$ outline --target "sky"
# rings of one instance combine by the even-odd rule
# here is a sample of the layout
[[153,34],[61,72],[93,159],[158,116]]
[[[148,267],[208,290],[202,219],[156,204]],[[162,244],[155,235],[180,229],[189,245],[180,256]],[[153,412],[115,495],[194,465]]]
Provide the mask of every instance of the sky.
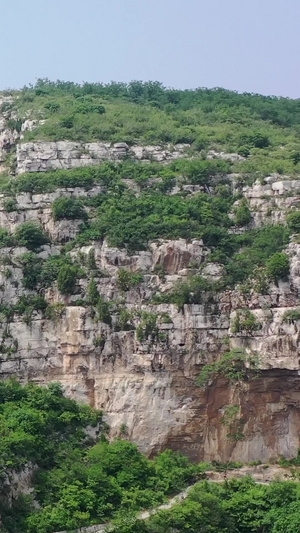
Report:
[[300,0],[2,0],[0,24],[0,89],[18,88],[44,77],[79,82],[86,81],[107,83],[111,81],[151,80],[160,81],[166,86],[176,88],[223,87],[241,92],[252,92],[300,98]]

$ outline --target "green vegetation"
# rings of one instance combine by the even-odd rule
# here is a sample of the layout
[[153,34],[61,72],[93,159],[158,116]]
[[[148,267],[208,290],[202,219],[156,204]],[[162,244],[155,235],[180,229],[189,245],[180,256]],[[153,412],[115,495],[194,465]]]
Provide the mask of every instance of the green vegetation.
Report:
[[298,211],[294,211],[288,214],[286,218],[288,226],[293,233],[299,233],[300,231],[300,211],[296,210]]
[[283,322],[290,322],[300,320],[300,309],[292,309],[294,310],[289,310],[284,312],[282,319]]
[[158,340],[159,330],[158,331],[157,321],[158,315],[154,313],[143,311],[141,317],[141,321],[136,330],[137,339],[139,342],[143,342],[147,340],[154,342]]
[[241,349],[234,349],[221,356],[219,360],[211,364],[204,365],[200,374],[197,380],[197,384],[201,387],[206,387],[210,381],[220,376],[225,378],[232,382],[236,382],[248,380],[257,374],[258,362],[254,357],[248,357]]
[[[287,272],[286,267],[288,264],[287,257],[283,254],[279,253],[279,261],[280,267],[284,266],[283,270],[273,271],[272,269],[273,261],[277,267],[277,252],[281,251],[289,242],[289,231],[285,226],[267,226],[254,230],[250,230],[243,234],[228,240],[228,246],[227,250],[220,247],[213,254],[214,260],[218,259],[225,263],[226,273],[226,284],[230,286],[244,281],[249,277],[253,276],[255,267],[263,267],[273,255],[276,259],[272,259],[268,274]],[[230,251],[236,250],[232,257],[230,257]]]
[[83,243],[89,240],[107,238],[110,244],[117,247],[125,247],[132,251],[146,249],[148,242],[161,238],[175,239],[180,238],[203,238],[208,245],[213,245],[227,234],[227,229],[231,224],[228,214],[233,198],[224,198],[203,193],[190,197],[179,195],[166,196],[154,191],[144,192],[137,197],[132,191],[125,191],[119,195],[101,194],[98,198],[99,206],[96,220],[86,227],[78,238],[78,243]]
[[45,311],[48,305],[43,296],[37,294],[32,296],[21,296],[16,304],[0,304],[0,315],[2,319],[8,322],[12,321],[15,314],[23,316],[24,321],[29,327],[32,322],[32,316],[33,312]]
[[257,320],[256,316],[248,309],[236,311],[236,315],[231,329],[233,334],[244,332],[248,335],[257,330],[261,328],[261,324]]
[[15,241],[13,237],[6,229],[2,228],[0,228],[0,246],[1,248],[6,247],[10,247],[15,245]]
[[[112,83],[107,85],[86,83],[81,86],[70,82],[44,80],[38,80],[35,86],[26,88],[19,92],[15,107],[10,105],[8,109],[17,110],[20,117],[30,110],[32,117],[38,119],[46,119],[46,123],[31,132],[25,132],[25,140],[56,140],[67,139],[87,142],[100,140],[121,142],[153,144],[158,143],[191,143],[191,151],[201,151],[205,153],[210,149],[229,152],[237,152],[247,159],[235,165],[244,172],[257,172],[264,175],[274,172],[278,172],[290,174],[299,172],[299,134],[300,114],[299,101],[251,94],[240,94],[219,88],[214,89],[178,90],[164,88],[159,82],[150,82]],[[14,127],[18,129],[20,121],[15,121]]]
[[67,295],[73,294],[75,289],[77,278],[78,273],[78,269],[75,265],[65,264],[60,267],[57,279],[58,287],[59,290],[62,294]]
[[208,533],[227,533],[231,532],[244,533],[294,533],[300,529],[300,514],[299,510],[300,498],[300,484],[295,482],[274,482],[269,485],[257,485],[249,476],[239,480],[234,479],[223,484],[210,483],[203,481],[195,485],[184,502],[179,503],[170,509],[161,511],[146,522],[137,521],[131,516],[118,520],[111,532],[115,533]]
[[17,203],[15,198],[8,198],[3,201],[3,206],[5,210],[5,211],[9,213],[17,210]]
[[97,286],[97,284],[94,278],[92,278],[88,286],[87,295],[87,300],[88,304],[92,305],[96,305],[98,301],[100,296]]
[[110,311],[110,306],[109,302],[104,301],[103,297],[99,296],[97,304],[97,309],[98,317],[99,321],[104,323],[110,326],[112,325],[112,319]]
[[196,275],[190,277],[187,282],[182,281],[178,282],[171,291],[166,294],[156,294],[154,301],[156,303],[172,303],[178,306],[178,310],[181,310],[185,304],[198,304],[203,303],[203,299],[207,291],[213,291],[215,287],[201,276],[200,275]]
[[266,265],[266,271],[270,278],[276,281],[280,279],[285,279],[288,277],[290,268],[289,265],[289,260],[288,256],[284,253],[277,252],[267,260]]
[[126,308],[122,309],[121,310],[119,316],[119,322],[120,328],[122,331],[133,330],[135,329],[133,323],[134,314]]
[[[130,514],[162,503],[167,495],[176,493],[202,474],[201,468],[189,463],[188,459],[177,453],[166,451],[152,461],[143,456],[134,444],[120,440],[109,443],[105,437],[101,413],[86,406],[80,406],[72,400],[65,398],[60,385],[52,384],[47,388],[41,388],[32,384],[22,387],[13,381],[1,381],[0,386],[0,411],[1,427],[0,450],[0,474],[4,479],[14,468],[19,472],[25,465],[32,464],[34,468],[33,484],[35,492],[30,496],[21,496],[10,506],[1,490],[0,509],[3,531],[10,533],[47,533],[67,529],[72,529],[109,520],[125,513]],[[101,432],[98,442],[93,441],[86,431],[92,425]],[[34,504],[33,497],[38,504]]]
[[81,269],[78,263],[72,262],[71,257],[67,254],[63,254],[51,256],[46,260],[41,259],[35,252],[27,252],[20,257],[18,261],[21,264],[23,272],[23,284],[25,288],[31,290],[44,289],[50,287],[59,277],[59,287],[63,295],[64,294],[71,294],[75,287],[77,278],[85,272]]
[[37,249],[41,246],[45,244],[49,243],[49,238],[43,231],[40,225],[33,222],[27,222],[17,227],[15,234],[16,239],[19,245],[26,246],[28,249],[33,250]]
[[251,218],[251,213],[246,199],[243,198],[235,212],[235,218],[236,224],[240,226],[244,226],[248,224],[250,222]]
[[139,272],[131,272],[125,269],[120,269],[118,272],[117,287],[122,291],[127,291],[139,284],[142,281],[143,277]]
[[53,216],[55,220],[67,219],[71,220],[76,219],[80,219],[87,220],[87,213],[84,208],[81,201],[79,199],[71,197],[69,198],[60,197],[55,200],[52,205],[52,210]]

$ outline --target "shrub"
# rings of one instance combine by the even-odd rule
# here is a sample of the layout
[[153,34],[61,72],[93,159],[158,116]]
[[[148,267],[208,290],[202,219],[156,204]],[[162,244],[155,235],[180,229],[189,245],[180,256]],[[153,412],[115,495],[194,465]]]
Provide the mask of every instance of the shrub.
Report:
[[53,282],[57,280],[60,270],[62,266],[67,264],[72,265],[71,258],[67,255],[57,255],[55,256],[51,256],[42,264],[40,274],[40,282],[43,287],[49,287]]
[[181,310],[185,304],[199,304],[203,302],[204,294],[208,291],[213,289],[212,285],[200,275],[191,276],[191,277],[188,281],[184,282],[181,281],[177,283],[172,291],[166,294],[161,295],[159,294],[154,297],[154,303],[171,303],[176,304],[179,310]]
[[23,316],[23,320],[29,327],[32,322],[32,315],[34,311],[38,312],[39,311],[45,311],[48,305],[43,296],[37,295],[35,296],[22,296],[18,301],[13,307],[13,311],[18,314]]
[[122,291],[127,291],[138,284],[143,280],[143,278],[142,274],[135,272],[131,272],[125,269],[120,269],[118,272],[117,284],[118,288]]
[[97,284],[94,278],[93,277],[89,284],[87,292],[87,303],[91,305],[96,305],[99,299],[99,292],[97,286]]
[[287,310],[283,315],[282,320],[284,322],[295,321],[300,320],[300,309],[295,309],[291,310]]
[[22,128],[22,120],[18,119],[14,119],[12,118],[7,121],[7,126],[8,128],[16,131],[20,133]]
[[250,147],[261,148],[267,148],[270,144],[270,140],[267,135],[264,134],[260,132],[257,131],[249,134],[242,135],[240,140],[244,145],[244,143]]
[[108,324],[110,327],[112,324],[112,318],[110,312],[110,306],[108,302],[105,302],[102,296],[99,296],[97,305],[97,309],[99,321]]
[[265,135],[259,132],[257,132],[251,136],[251,140],[253,144],[254,147],[259,148],[265,148],[269,146],[270,145],[270,141],[268,137]]
[[287,221],[288,226],[291,230],[292,232],[296,233],[300,233],[300,211],[296,210],[298,211],[294,211],[287,215],[286,219]]
[[87,220],[87,213],[84,208],[82,203],[79,199],[71,197],[67,198],[62,197],[55,200],[52,205],[52,210],[53,216],[55,220],[68,219],[72,220],[73,219],[80,219]]
[[15,246],[15,241],[14,239],[5,228],[0,228],[0,248],[5,247]]
[[239,349],[234,349],[221,356],[220,360],[204,366],[197,380],[197,384],[201,387],[205,387],[211,379],[213,379],[219,376],[223,376],[233,382],[243,381],[252,376],[255,375],[254,372],[257,368],[258,363],[256,359],[252,357],[247,357],[246,353]]
[[23,266],[23,284],[25,288],[31,290],[35,290],[40,280],[41,274],[41,266],[42,262],[40,258],[36,254],[32,252],[28,252],[23,255],[21,259],[21,262]]
[[133,320],[133,313],[127,309],[125,308],[120,311],[119,319],[120,329],[123,331],[132,330],[134,329]]
[[250,147],[248,146],[242,146],[238,149],[237,153],[242,156],[244,157],[248,157],[250,155],[251,151]]
[[298,151],[294,151],[291,155],[291,160],[293,161],[294,165],[297,165],[300,161],[300,152]]
[[74,124],[74,117],[70,115],[64,117],[62,117],[60,121],[60,126],[64,128],[69,129],[73,128]]
[[63,264],[60,269],[57,280],[58,284],[58,288],[61,293],[65,295],[69,295],[74,293],[77,279],[78,269],[77,267],[69,264]]
[[93,248],[89,250],[87,261],[87,266],[90,271],[95,271],[97,270],[97,266],[95,256],[95,251]]
[[53,101],[49,101],[44,105],[45,109],[49,110],[51,114],[57,113],[59,111],[60,107],[60,106],[59,102]]
[[96,103],[92,101],[84,101],[76,103],[75,112],[79,114],[84,114],[93,113],[104,114],[105,112],[105,108],[103,105]]
[[17,227],[15,234],[15,237],[19,245],[27,246],[26,247],[31,250],[34,250],[45,244],[49,243],[49,239],[48,235],[44,233],[40,225],[33,222],[27,222]]
[[93,343],[95,347],[99,347],[102,350],[104,348],[105,342],[105,338],[102,336],[97,336],[93,338]]
[[18,206],[15,198],[8,198],[3,201],[3,206],[6,211],[7,212],[9,213],[17,210]]
[[65,305],[61,303],[55,303],[48,305],[48,306],[45,313],[46,318],[55,322],[61,318],[65,310]]
[[257,322],[256,316],[249,310],[245,309],[246,310],[237,311],[233,324],[231,329],[234,334],[244,331],[250,333],[257,330],[261,328],[261,324]]
[[158,316],[157,314],[144,311],[142,314],[142,319],[136,330],[137,340],[141,343],[149,339],[153,342],[157,341],[158,339],[159,330],[157,324],[157,320]]
[[244,226],[248,224],[250,222],[251,218],[251,212],[250,210],[246,199],[242,199],[240,203],[240,204],[236,210],[235,214],[236,224],[240,226]]
[[286,279],[289,274],[290,267],[289,266],[289,258],[285,253],[277,252],[267,261],[266,265],[267,269],[266,269],[268,276],[272,279],[276,281],[280,279]]
[[232,236],[228,239],[223,239],[221,250],[223,251],[223,257],[219,258],[223,262],[225,262],[226,276],[224,281],[228,287],[243,281],[253,274],[255,268],[265,266],[268,259],[277,252],[283,249],[289,241],[289,232],[287,228],[282,225],[278,226],[266,226],[262,228],[248,231],[241,235]]

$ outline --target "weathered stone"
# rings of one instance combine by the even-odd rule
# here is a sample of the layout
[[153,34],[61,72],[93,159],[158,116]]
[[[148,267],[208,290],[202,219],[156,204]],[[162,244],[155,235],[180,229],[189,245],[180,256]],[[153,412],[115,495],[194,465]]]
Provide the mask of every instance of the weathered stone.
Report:
[[190,145],[176,145],[176,149],[170,146],[166,147],[160,146],[133,146],[130,148],[125,142],[115,143],[105,143],[101,142],[93,143],[81,143],[68,141],[50,142],[30,142],[17,145],[17,173],[20,174],[24,172],[41,172],[49,170],[62,169],[68,169],[101,164],[104,161],[117,161],[129,157],[142,161],[152,161],[167,162],[181,157],[185,157],[187,149]]

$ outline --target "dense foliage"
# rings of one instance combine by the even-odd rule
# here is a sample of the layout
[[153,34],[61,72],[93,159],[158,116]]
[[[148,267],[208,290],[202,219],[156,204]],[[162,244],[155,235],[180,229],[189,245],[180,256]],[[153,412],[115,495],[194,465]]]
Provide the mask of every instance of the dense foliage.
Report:
[[55,220],[67,219],[71,220],[76,219],[83,219],[83,220],[87,218],[87,214],[80,200],[76,198],[71,197],[67,198],[62,197],[55,200],[52,205],[52,213]]
[[3,111],[17,110],[17,118],[10,119],[10,127],[20,130],[21,120],[29,110],[32,118],[47,120],[36,129],[25,133],[25,140],[41,139],[58,141],[64,139],[87,142],[100,140],[121,142],[152,144],[159,142],[166,143],[189,143],[192,150],[205,152],[210,149],[216,149],[228,152],[237,152],[247,159],[237,166],[245,172],[257,171],[261,173],[280,172],[290,174],[299,171],[300,156],[299,147],[300,106],[298,100],[245,93],[241,94],[220,88],[210,89],[181,90],[167,89],[158,82],[140,82],[103,84],[99,83],[79,85],[71,82],[53,81],[39,79],[34,87],[26,87],[18,93],[18,99],[15,107],[5,101],[2,107]]
[[[64,397],[61,386],[53,383],[47,388],[40,388],[33,384],[22,387],[13,381],[1,381],[0,386],[0,475],[3,482],[14,468],[18,474],[25,467],[32,469],[34,491],[31,497],[21,497],[10,506],[6,498],[7,484],[0,488],[0,510],[4,531],[10,533],[48,533],[59,530],[69,529],[109,520],[117,513],[133,512],[162,503],[166,495],[179,491],[201,472],[201,468],[189,463],[187,458],[169,451],[164,452],[153,461],[146,459],[133,444],[119,439],[109,444],[104,435],[105,426],[101,421],[101,413]],[[101,436],[97,443],[89,436],[89,426],[95,426]],[[33,496],[40,506],[33,504]]]
[[218,376],[223,376],[227,379],[233,382],[242,381],[253,377],[254,371],[257,367],[257,361],[252,357],[247,357],[246,353],[239,349],[233,349],[233,350],[222,355],[219,361],[205,365],[204,366],[197,380],[198,385],[202,387],[207,385],[209,381]]
[[[146,522],[136,518],[140,510],[154,507],[163,503],[168,496],[176,493],[203,476],[206,469],[213,468],[210,464],[193,465],[182,455],[169,451],[163,452],[153,460],[149,460],[139,452],[136,446],[124,440],[118,439],[111,443],[107,441],[101,413],[64,397],[61,386],[54,384],[41,388],[33,384],[23,387],[13,381],[1,381],[0,386],[0,413],[1,423],[0,446],[0,475],[2,483],[0,487],[0,510],[3,533],[50,533],[65,529],[70,530],[90,524],[113,521],[109,529],[115,533],[172,533],[176,531],[186,533],[230,532],[245,533],[255,532],[268,533],[297,532],[300,526],[300,484],[295,482],[274,482],[269,485],[258,485],[249,477],[218,484],[203,481],[196,484],[185,501],[174,505],[171,509],[160,511]],[[33,491],[30,495],[13,498],[11,507],[8,498],[8,477],[13,468],[19,476],[25,467],[31,471]],[[98,429],[98,442],[88,434],[90,425]],[[299,465],[299,457],[292,461],[281,461],[284,466]],[[120,434],[126,433],[126,428],[120,427]],[[224,465],[224,469],[241,465]],[[231,412],[224,416],[232,418]]]
[[296,482],[275,482],[268,485],[257,485],[249,476],[239,480],[233,480],[220,485],[213,483],[201,482],[192,489],[188,497],[183,503],[175,505],[172,509],[161,511],[146,522],[137,521],[132,518],[125,518],[119,521],[111,531],[115,533],[217,533],[225,532],[248,533],[294,533],[300,529],[300,485]]

